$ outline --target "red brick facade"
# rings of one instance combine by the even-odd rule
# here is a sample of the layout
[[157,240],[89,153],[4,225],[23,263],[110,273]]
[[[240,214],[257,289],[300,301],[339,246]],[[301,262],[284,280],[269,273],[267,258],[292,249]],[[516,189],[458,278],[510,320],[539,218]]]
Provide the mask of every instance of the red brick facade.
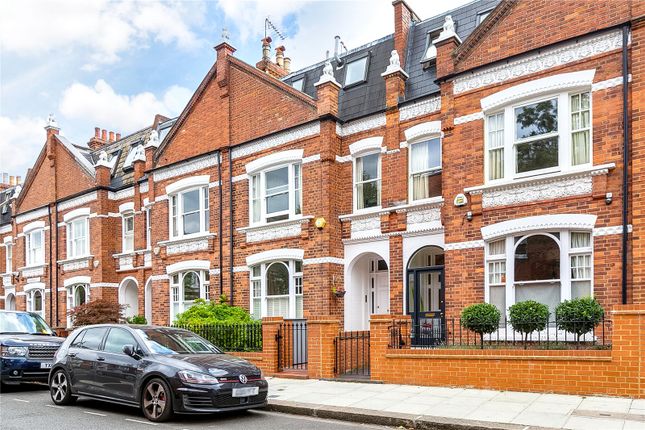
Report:
[[[542,231],[587,231],[593,239],[593,294],[607,308],[622,302],[623,143],[622,26],[629,26],[629,108],[631,150],[629,240],[627,303],[644,303],[643,212],[640,208],[643,83],[642,39],[645,34],[641,18],[645,9],[634,2],[552,2],[504,1],[463,42],[446,28],[436,45],[439,92],[413,102],[405,102],[407,73],[394,67],[385,74],[385,109],[373,118],[360,118],[344,123],[338,118],[340,91],[333,78],[319,81],[316,100],[234,57],[234,50],[227,42],[216,46],[217,61],[162,143],[149,139],[144,160],[134,161],[133,185],[117,188],[110,186],[110,169],[95,161],[91,173],[50,128],[45,146],[13,207],[13,221],[0,235],[13,243],[13,272],[3,275],[5,301],[11,293],[17,309],[25,309],[27,295],[36,285],[45,292],[44,317],[56,327],[65,327],[68,295],[72,301],[75,285],[87,285],[90,300],[105,298],[131,304],[129,313],[151,316],[154,323],[171,324],[172,276],[197,271],[203,283],[208,272],[210,299],[223,294],[238,306],[250,308],[252,267],[267,269],[274,261],[302,262],[302,314],[335,317],[349,329],[367,329],[369,313],[406,314],[409,282],[407,268],[416,250],[432,245],[442,249],[444,271],[445,315],[456,317],[464,306],[487,298],[486,248],[492,240]],[[485,178],[487,108],[481,104],[542,78],[564,83],[531,90],[494,106],[501,110],[520,100],[585,90],[591,96],[592,159],[585,168],[492,183]],[[300,165],[302,210],[285,221],[253,224],[249,208],[252,177],[284,165]],[[410,201],[410,145],[427,136],[441,137],[440,195],[419,203]],[[173,197],[196,188],[207,195],[209,216],[201,233],[172,239],[170,206]],[[380,153],[380,206],[364,211],[355,210],[354,170],[358,156]],[[89,254],[78,260],[67,257],[67,214],[84,208],[89,225]],[[403,1],[394,1],[395,46],[404,65],[411,22],[418,19]],[[44,264],[27,268],[24,227],[39,221],[44,224]],[[134,213],[134,250],[122,253],[123,218]],[[368,302],[368,279],[385,283],[387,297]],[[562,75],[593,70],[590,81],[566,83]],[[501,223],[522,219],[526,227],[504,233]],[[595,215],[593,223],[579,226],[578,215]],[[5,246],[0,247],[0,273],[5,273]],[[295,264],[289,268],[289,289],[296,283]],[[379,260],[386,262],[386,271],[368,270]],[[150,214],[150,248],[146,242],[146,213]],[[501,227],[489,239],[483,232],[497,225]],[[292,298],[300,293],[291,291],[289,317],[294,317]],[[551,226],[549,216],[568,215]],[[463,193],[466,205],[452,204]],[[132,304],[132,291],[136,291],[136,310]]]

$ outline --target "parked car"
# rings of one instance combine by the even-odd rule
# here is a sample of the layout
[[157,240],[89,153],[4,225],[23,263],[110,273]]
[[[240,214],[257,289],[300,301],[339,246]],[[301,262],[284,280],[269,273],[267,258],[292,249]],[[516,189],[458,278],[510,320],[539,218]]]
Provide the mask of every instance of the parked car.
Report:
[[2,384],[19,384],[23,382],[47,382],[49,373],[52,366],[55,354],[65,339],[57,336],[54,332],[38,314],[27,312],[1,310],[0,315],[0,380]]
[[166,327],[107,324],[83,327],[74,331],[57,352],[49,379],[51,397],[55,405],[67,405],[73,403],[78,396],[82,396],[139,407],[147,419],[154,422],[166,421],[174,413],[207,413],[265,407],[269,385],[256,366],[240,358],[225,354],[206,340],[187,330]]

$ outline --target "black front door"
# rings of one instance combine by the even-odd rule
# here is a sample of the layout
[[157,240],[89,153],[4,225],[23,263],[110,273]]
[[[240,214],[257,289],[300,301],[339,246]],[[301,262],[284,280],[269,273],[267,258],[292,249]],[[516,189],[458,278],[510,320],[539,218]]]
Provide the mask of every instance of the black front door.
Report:
[[445,340],[445,307],[444,270],[443,265],[424,268],[414,269],[408,269],[407,311],[412,318],[411,338],[413,346],[430,346],[439,344]]

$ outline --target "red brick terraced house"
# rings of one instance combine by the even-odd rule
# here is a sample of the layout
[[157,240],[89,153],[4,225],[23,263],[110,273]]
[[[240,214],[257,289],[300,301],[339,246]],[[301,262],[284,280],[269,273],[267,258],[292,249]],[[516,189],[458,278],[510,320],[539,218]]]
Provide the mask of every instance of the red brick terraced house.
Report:
[[237,59],[228,39],[215,46],[216,60],[179,118],[154,117],[148,127],[124,138],[98,129],[87,144],[77,145],[62,137],[54,120],[48,122],[46,143],[21,189],[6,193],[0,227],[0,261],[3,307],[37,311],[56,327],[68,327],[67,310],[98,297],[125,303],[127,316],[140,314],[156,324],[169,324],[197,298],[216,299],[222,294],[257,317],[278,316],[295,319],[317,316],[337,316],[348,330],[368,330],[370,314],[410,314],[418,325],[458,316],[465,304],[487,301],[504,311],[515,302],[533,298],[553,308],[564,299],[593,295],[607,308],[620,303],[645,303],[645,240],[645,213],[640,207],[642,185],[643,83],[644,3],[623,1],[475,1],[442,15],[421,20],[403,0],[393,1],[395,33],[293,73],[283,47],[270,59],[271,40],[264,39],[262,59],[254,66]]

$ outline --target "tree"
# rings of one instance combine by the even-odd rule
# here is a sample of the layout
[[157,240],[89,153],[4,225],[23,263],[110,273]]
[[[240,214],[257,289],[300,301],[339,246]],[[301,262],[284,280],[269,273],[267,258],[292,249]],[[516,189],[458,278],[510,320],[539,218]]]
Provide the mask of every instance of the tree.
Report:
[[481,303],[468,306],[462,310],[461,317],[461,325],[465,328],[479,334],[480,335],[481,347],[483,349],[483,341],[484,334],[488,334],[493,332],[498,329],[501,316],[500,312],[494,305],[486,303]]
[[566,331],[577,335],[577,341],[580,341],[581,336],[593,330],[595,326],[599,324],[604,315],[604,311],[602,307],[594,298],[587,297],[570,300],[566,300],[558,305],[556,309],[556,321],[557,327]]
[[67,313],[71,318],[73,326],[76,327],[95,324],[112,323],[119,323],[123,321],[123,312],[126,305],[121,305],[115,302],[103,299],[98,299],[75,307]]
[[509,321],[513,329],[523,334],[524,343],[526,348],[529,334],[535,331],[545,330],[550,313],[548,307],[541,303],[531,300],[526,301],[520,302],[513,305],[509,308]]

